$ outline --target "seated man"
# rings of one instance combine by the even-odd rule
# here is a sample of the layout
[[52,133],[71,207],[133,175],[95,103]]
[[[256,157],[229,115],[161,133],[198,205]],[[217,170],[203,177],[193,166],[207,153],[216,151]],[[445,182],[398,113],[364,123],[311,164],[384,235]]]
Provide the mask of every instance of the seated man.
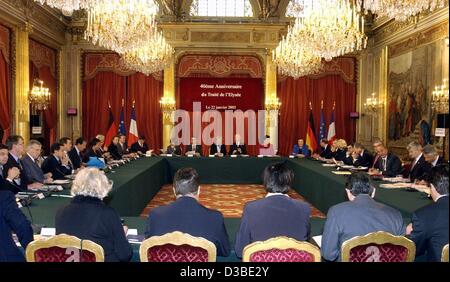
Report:
[[276,154],[273,144],[270,143],[270,136],[266,134],[264,142],[259,148],[259,155],[268,156],[272,156]]
[[72,149],[73,145],[72,144],[72,140],[68,137],[64,137],[59,140],[59,141],[63,146],[63,151],[65,155],[65,159],[66,157],[68,161],[68,166],[72,172],[73,169],[74,171],[74,167],[68,154]]
[[122,158],[122,156],[119,152],[119,145],[118,147],[119,141],[119,136],[114,136],[112,140],[111,139],[111,143],[108,147],[108,151],[113,159],[114,160],[121,160]]
[[235,137],[235,142],[230,147],[229,155],[247,155],[247,152],[246,145],[241,142],[241,136],[238,134],[236,134]]
[[428,262],[437,262],[441,261],[441,255],[443,247],[449,242],[449,168],[448,164],[441,164],[431,169],[430,176],[431,196],[434,202],[433,204],[424,207],[416,211],[412,216],[412,223],[406,228],[406,234],[410,235],[410,239],[416,244],[416,257],[426,253]]
[[419,181],[425,179],[429,173],[431,169],[431,165],[425,159],[422,152],[422,147],[418,142],[414,141],[410,143],[409,143],[407,147],[407,148],[409,155],[413,161],[410,168],[409,173],[409,177],[411,181],[412,182]]
[[228,256],[230,252],[229,240],[227,232],[225,228],[223,215],[218,211],[212,210],[205,207],[198,202],[200,192],[199,181],[199,177],[195,169],[189,168],[184,168],[177,171],[174,177],[173,188],[176,197],[176,201],[166,206],[157,207],[150,212],[147,223],[145,234],[146,238],[153,236],[158,236],[175,231],[183,232],[198,237],[203,237],[216,245],[218,256]]
[[309,157],[310,155],[310,151],[307,144],[305,144],[303,139],[298,139],[298,143],[294,145],[294,146],[292,154],[293,156],[302,157]]
[[359,143],[355,143],[353,147],[353,151],[352,156],[353,165],[357,167],[366,167],[370,168],[372,165],[373,158],[371,154],[366,150],[365,149],[363,145]]
[[321,150],[320,157],[324,159],[331,159],[333,154],[332,155],[331,147],[327,139],[321,139],[320,144]]
[[87,142],[81,137],[80,137],[75,141],[75,145],[72,149],[68,154],[69,157],[73,165],[73,168],[76,170],[80,169],[83,165],[83,155],[82,155],[86,148],[87,144]]
[[123,158],[130,158],[135,156],[135,153],[131,153],[126,142],[126,136],[124,135],[119,135],[119,141],[117,145],[116,146],[118,150],[118,152],[122,159]]
[[294,173],[285,163],[276,163],[266,167],[263,174],[263,180],[267,193],[266,197],[262,199],[250,202],[245,205],[239,230],[236,236],[235,252],[238,257],[242,257],[242,250],[249,244],[256,241],[263,241],[278,236],[286,236],[301,241],[305,241],[309,239],[310,235],[310,219],[311,209],[309,205],[305,202],[290,198],[287,194],[292,184]]
[[59,143],[52,144],[50,149],[51,155],[46,158],[42,166],[43,173],[52,173],[53,178],[56,180],[64,179],[65,176],[71,174],[71,170],[68,164],[68,159],[64,153],[63,148],[63,144]]
[[44,185],[42,183],[29,181],[26,175],[23,164],[21,158],[24,152],[24,139],[20,136],[16,135],[12,135],[7,138],[6,144],[8,148],[9,152],[7,163],[3,165],[3,177],[6,178],[8,172],[11,168],[15,167],[19,169],[20,173],[16,178],[12,179],[11,183],[16,189],[12,192],[16,193],[20,191],[25,191],[28,189],[32,190],[39,189]]
[[202,156],[202,145],[198,145],[197,143],[197,139],[194,137],[192,137],[191,142],[191,144],[187,146],[186,153],[186,155],[194,155],[198,157]]
[[145,155],[149,149],[149,148],[146,142],[145,143],[145,138],[144,136],[140,136],[137,142],[133,143],[130,148],[130,152],[132,153],[136,153],[140,155]]
[[181,156],[181,149],[179,145],[175,145],[173,141],[171,140],[170,139],[170,144],[167,148],[166,150],[166,154],[176,155],[177,156]]
[[12,167],[7,170],[9,171],[4,171],[4,165],[7,163],[9,155],[7,146],[3,144],[0,144],[0,190],[7,190],[12,192],[16,194],[21,191],[19,187],[13,182],[14,179],[20,176],[20,170],[16,167]]
[[223,144],[222,143],[222,137],[218,136],[220,137],[216,137],[215,143],[210,147],[210,155],[213,155],[222,157],[227,155],[226,148],[227,147]]
[[383,144],[376,146],[376,152],[378,156],[373,168],[372,167],[369,171],[370,174],[381,174],[387,177],[394,177],[401,174],[403,169],[402,168],[402,164],[399,158],[395,155],[389,152],[387,148]]
[[372,232],[381,231],[385,231],[395,235],[403,235],[405,230],[402,217],[400,212],[390,207],[373,200],[375,193],[375,188],[371,185],[369,177],[366,173],[360,172],[349,175],[346,185],[346,191],[349,201],[338,204],[330,208],[327,215],[322,238],[321,251],[322,257],[329,261],[341,260],[341,247],[343,242],[356,236],[361,236]]
[[348,145],[345,152],[345,156],[342,161],[343,161],[345,165],[353,165],[353,159],[352,155],[354,151],[354,148],[352,144]]
[[444,159],[440,156],[439,155],[437,150],[435,146],[429,144],[423,147],[423,155],[426,161],[431,164],[432,167],[434,167],[445,162]]
[[26,262],[22,251],[17,247],[12,235],[14,233],[16,234],[21,245],[24,250],[26,249],[29,243],[33,241],[33,232],[30,221],[27,218],[18,207],[14,194],[10,191],[0,190],[0,262]]
[[51,173],[44,174],[40,167],[37,163],[37,159],[39,158],[42,146],[40,142],[36,140],[30,140],[27,146],[27,152],[25,156],[21,159],[27,178],[31,183],[36,182],[44,184],[45,183],[49,183],[53,182],[52,175]]

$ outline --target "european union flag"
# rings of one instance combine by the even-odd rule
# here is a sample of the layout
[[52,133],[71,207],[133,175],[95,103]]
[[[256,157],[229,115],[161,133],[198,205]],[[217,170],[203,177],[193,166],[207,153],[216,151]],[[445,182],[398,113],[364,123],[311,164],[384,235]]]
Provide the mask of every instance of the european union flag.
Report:
[[121,111],[120,115],[120,119],[119,130],[118,130],[120,135],[125,135],[126,137],[126,132],[124,116],[124,110],[123,105]]
[[319,133],[319,141],[326,137],[326,127],[324,114],[323,107],[321,110],[320,124]]

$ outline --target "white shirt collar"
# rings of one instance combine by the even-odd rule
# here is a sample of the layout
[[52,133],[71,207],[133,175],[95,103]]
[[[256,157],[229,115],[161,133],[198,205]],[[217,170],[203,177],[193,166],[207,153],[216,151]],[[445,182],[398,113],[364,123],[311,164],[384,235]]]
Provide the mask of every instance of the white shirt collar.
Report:
[[439,159],[439,156],[437,156],[437,158],[432,162],[432,166],[435,167],[436,166]]
[[80,154],[80,153],[79,149],[75,146],[76,151],[79,156]]
[[440,196],[436,198],[435,202],[437,202],[440,198],[444,197],[448,197],[450,195],[448,194],[443,194],[445,195],[440,195]]
[[421,158],[423,154],[422,153],[417,157],[415,158],[414,163],[417,163],[420,158]]
[[30,158],[32,160],[35,162],[36,161],[28,152],[27,154]]
[[289,195],[281,193],[266,193],[268,194],[264,197],[268,198],[267,197],[280,195],[284,196],[289,197]]

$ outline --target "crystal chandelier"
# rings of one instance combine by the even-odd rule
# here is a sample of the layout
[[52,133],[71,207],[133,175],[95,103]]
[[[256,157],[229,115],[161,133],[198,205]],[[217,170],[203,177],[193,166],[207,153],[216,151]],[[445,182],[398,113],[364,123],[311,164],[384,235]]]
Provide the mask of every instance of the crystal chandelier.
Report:
[[410,17],[418,14],[423,11],[428,10],[432,11],[438,8],[442,8],[449,2],[445,0],[381,0],[358,0],[359,3],[366,11],[369,10],[381,17],[384,16],[390,18],[394,18],[395,20],[404,21]]
[[92,40],[93,43],[114,51],[120,54],[136,49],[146,44],[148,40],[147,35],[149,31],[155,31],[155,18],[158,12],[158,6],[154,0],[135,0],[131,1],[127,0],[103,0],[97,1],[89,8],[87,27],[85,37]]
[[287,36],[283,37],[276,49],[272,53],[272,59],[278,67],[278,70],[281,74],[293,77],[294,79],[298,79],[299,77],[319,72],[322,68],[322,61],[320,57],[316,56],[307,48],[306,48],[298,38],[294,36],[291,28],[289,26]]
[[149,32],[146,43],[142,46],[123,54],[121,60],[122,64],[129,69],[137,71],[147,75],[162,70],[168,66],[171,62],[174,50],[166,41],[162,33],[163,32],[157,32],[155,26],[154,30]]
[[46,4],[51,7],[54,8],[60,9],[65,16],[71,16],[74,11],[76,10],[85,9],[89,9],[92,5],[93,3],[98,2],[100,1],[97,0],[34,0],[35,2],[39,2],[41,5]]
[[293,34],[297,39],[298,44],[302,44],[307,48],[315,55],[323,58],[328,62],[334,57],[361,50],[367,46],[367,37],[364,33],[364,19],[359,13],[359,8],[355,0],[319,0],[314,2],[314,6],[305,17],[297,18],[292,29]]
[[50,104],[50,98],[51,92],[50,94],[49,88],[43,87],[43,81],[38,79],[34,79],[34,85],[32,89],[29,94],[29,99],[32,109],[36,111],[46,110],[47,109],[49,104]]

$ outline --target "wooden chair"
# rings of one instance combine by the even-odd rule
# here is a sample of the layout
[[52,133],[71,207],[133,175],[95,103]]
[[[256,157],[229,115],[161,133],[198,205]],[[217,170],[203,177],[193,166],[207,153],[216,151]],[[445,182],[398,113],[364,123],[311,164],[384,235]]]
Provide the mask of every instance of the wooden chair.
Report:
[[272,238],[265,241],[261,241],[255,242],[246,246],[243,251],[243,262],[321,262],[321,257],[319,248],[308,242],[297,241],[297,240],[283,236]]
[[100,245],[88,240],[82,240],[74,236],[63,234],[59,235],[56,235],[49,238],[42,238],[34,241],[29,244],[26,249],[26,260],[29,262],[104,262],[104,250]]
[[344,242],[341,248],[341,260],[344,262],[413,262],[415,258],[416,248],[414,242],[403,236],[396,236],[384,231],[380,231],[378,232],[373,232],[363,236],[357,236]]
[[153,236],[143,241],[140,247],[140,258],[141,262],[216,262],[216,246],[211,242],[201,237],[194,237],[189,234],[176,231],[160,236]]
[[441,258],[441,262],[449,262],[449,244],[448,244],[444,246],[442,252]]

